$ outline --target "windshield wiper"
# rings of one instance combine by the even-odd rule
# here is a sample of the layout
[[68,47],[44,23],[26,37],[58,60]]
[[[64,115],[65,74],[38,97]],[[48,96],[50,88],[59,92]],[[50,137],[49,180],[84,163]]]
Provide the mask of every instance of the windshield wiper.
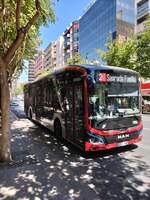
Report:
[[99,125],[108,120],[108,118],[106,118],[102,120],[96,123]]

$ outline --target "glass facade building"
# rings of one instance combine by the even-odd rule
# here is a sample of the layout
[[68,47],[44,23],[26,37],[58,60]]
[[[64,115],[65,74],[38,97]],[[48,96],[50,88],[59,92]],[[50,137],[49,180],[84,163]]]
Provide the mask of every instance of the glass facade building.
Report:
[[80,24],[79,35],[79,49],[81,56],[82,56],[86,59],[93,61],[95,61],[99,59],[99,57],[96,50],[99,49],[106,51],[107,49],[106,45],[109,38],[115,39],[117,36],[125,38],[130,37],[134,32],[134,24],[135,20],[134,7],[134,0],[98,0],[93,3],[93,4],[85,13],[80,19],[79,24]]

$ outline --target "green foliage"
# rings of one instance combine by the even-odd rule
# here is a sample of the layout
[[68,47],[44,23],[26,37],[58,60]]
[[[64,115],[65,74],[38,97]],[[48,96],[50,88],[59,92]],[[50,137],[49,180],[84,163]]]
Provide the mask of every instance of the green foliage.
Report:
[[12,90],[11,94],[14,96],[19,96],[17,95],[23,94],[23,91],[25,83],[21,83],[18,85],[13,87]]
[[[16,14],[17,0],[6,0],[3,5],[3,1],[0,1],[0,57],[5,57],[9,48],[15,41],[18,36],[18,31],[22,31],[24,28],[29,22],[35,14],[36,12],[35,0],[31,0],[25,1],[26,0],[21,0],[21,7],[19,19],[19,29],[17,29],[16,24],[17,19],[16,18]],[[9,76],[12,77],[14,73],[16,73],[22,69],[23,67],[22,62],[23,64],[23,59],[29,59],[33,58],[34,54],[36,53],[36,49],[39,44],[40,40],[39,39],[39,30],[42,25],[46,25],[50,22],[54,23],[55,21],[55,15],[52,7],[54,3],[50,0],[40,0],[40,6],[41,8],[39,17],[31,27],[28,32],[25,38],[23,43],[19,46],[13,58],[9,64],[9,67],[7,71],[9,72]]]
[[87,61],[83,58],[81,56],[79,53],[75,53],[71,59],[70,57],[67,61],[68,66],[69,65],[80,64],[85,64],[86,62]]
[[50,69],[44,69],[40,70],[37,74],[36,73],[37,79],[44,77],[48,75],[52,72],[52,69],[48,68]]
[[137,71],[139,71],[142,76],[146,78],[149,78],[150,76],[150,20],[146,23],[147,27],[145,31],[144,31],[138,35],[137,36],[137,45],[136,49],[137,57],[136,63],[137,61]]
[[122,41],[118,39],[114,41],[109,41],[107,45],[108,49],[107,53],[99,49],[97,51],[99,55],[102,59],[105,62],[109,65],[110,65],[132,69],[140,73],[143,78],[147,78],[150,77],[150,20],[147,24],[147,28],[145,30],[134,37],[126,41]]
[[118,66],[120,67],[124,67],[132,69],[136,66],[134,66],[135,50],[135,43],[134,39],[130,39],[130,40],[125,41],[127,42],[117,40],[110,43],[108,43],[108,51],[106,52],[104,52],[100,50],[98,50],[98,54],[102,57],[103,60],[107,62],[108,65]]

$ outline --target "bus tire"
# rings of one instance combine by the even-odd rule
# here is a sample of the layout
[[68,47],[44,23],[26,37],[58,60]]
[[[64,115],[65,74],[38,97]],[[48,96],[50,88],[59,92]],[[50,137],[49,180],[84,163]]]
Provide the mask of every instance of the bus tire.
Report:
[[54,132],[57,138],[62,139],[62,129],[61,124],[59,120],[60,119],[56,119],[54,125]]

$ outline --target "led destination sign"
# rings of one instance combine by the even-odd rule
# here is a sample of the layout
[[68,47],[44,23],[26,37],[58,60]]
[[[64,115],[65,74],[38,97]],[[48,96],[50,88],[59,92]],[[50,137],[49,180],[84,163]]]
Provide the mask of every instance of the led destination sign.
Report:
[[129,75],[123,75],[119,74],[121,75],[115,74],[99,73],[97,76],[97,81],[102,82],[110,82],[125,83],[137,83],[137,77],[133,75],[127,76]]

